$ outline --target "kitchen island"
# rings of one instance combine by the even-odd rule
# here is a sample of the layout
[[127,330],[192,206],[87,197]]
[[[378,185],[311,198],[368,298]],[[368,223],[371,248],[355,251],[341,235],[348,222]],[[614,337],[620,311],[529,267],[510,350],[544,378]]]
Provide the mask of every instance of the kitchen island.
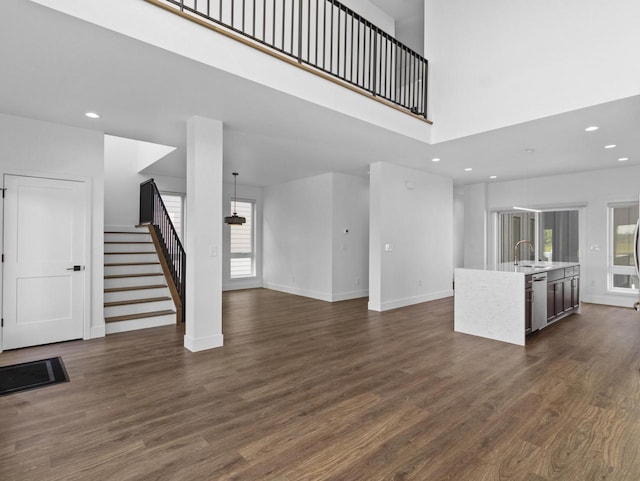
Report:
[[517,265],[510,263],[504,263],[472,268],[459,268],[455,269],[454,320],[454,331],[525,346],[526,335],[559,320],[580,310],[579,280],[580,274],[580,267],[578,263],[564,262],[544,262],[533,263],[524,261]]

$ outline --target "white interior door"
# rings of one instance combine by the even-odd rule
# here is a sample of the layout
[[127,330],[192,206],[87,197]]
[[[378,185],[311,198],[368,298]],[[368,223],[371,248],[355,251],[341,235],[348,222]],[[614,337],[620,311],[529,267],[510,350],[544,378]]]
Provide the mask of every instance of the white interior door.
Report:
[[[4,221],[4,251],[3,312],[4,324],[2,340],[4,350],[82,338],[84,325],[85,193],[85,184],[81,182],[32,177],[5,175]],[[74,265],[81,269],[74,271]]]

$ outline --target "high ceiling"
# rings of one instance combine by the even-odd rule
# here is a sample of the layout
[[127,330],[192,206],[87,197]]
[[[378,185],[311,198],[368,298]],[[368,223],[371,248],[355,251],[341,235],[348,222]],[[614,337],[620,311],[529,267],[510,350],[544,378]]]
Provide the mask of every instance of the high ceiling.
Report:
[[[224,153],[226,177],[234,170],[241,172],[242,183],[261,186],[332,171],[366,175],[370,162],[385,161],[452,177],[457,184],[487,181],[492,174],[502,180],[632,165],[640,161],[640,96],[634,97],[434,145],[429,145],[318,106],[115,33],[22,0],[5,0],[0,18],[0,63],[2,70],[0,96],[0,112],[105,132],[114,135],[174,146],[178,149],[152,168],[155,173],[184,176],[186,119],[198,115],[223,120],[225,127]],[[83,117],[86,111],[98,111],[103,116],[98,121]],[[583,128],[595,122],[601,129],[587,134]],[[604,144],[617,144],[616,149],[604,150]],[[629,157],[630,161],[618,162],[618,157]],[[431,161],[435,156],[443,160],[437,163]]]

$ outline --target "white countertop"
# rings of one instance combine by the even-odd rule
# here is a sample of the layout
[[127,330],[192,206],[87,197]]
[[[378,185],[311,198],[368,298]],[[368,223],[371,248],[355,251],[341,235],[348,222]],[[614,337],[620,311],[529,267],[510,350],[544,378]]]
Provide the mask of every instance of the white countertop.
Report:
[[514,263],[500,263],[481,266],[467,267],[457,269],[479,270],[483,271],[500,272],[509,272],[522,273],[526,275],[541,272],[545,272],[556,269],[580,265],[578,262],[536,262],[524,260],[519,263],[519,265],[514,265]]

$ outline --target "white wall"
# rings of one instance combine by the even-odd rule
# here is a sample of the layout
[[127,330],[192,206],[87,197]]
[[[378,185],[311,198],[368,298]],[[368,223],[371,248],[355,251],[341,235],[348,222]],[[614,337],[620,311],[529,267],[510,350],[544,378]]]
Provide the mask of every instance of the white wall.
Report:
[[[453,267],[453,187],[451,179],[385,163],[371,164],[370,173],[370,280],[369,309],[381,311],[432,300],[452,295]],[[392,251],[385,251],[385,244],[392,245]]]
[[640,66],[634,46],[640,44],[640,31],[637,27],[640,16],[640,3],[636,0],[537,0],[495,0],[480,2],[472,0],[425,0],[425,56],[430,62],[430,118],[434,121],[433,140],[438,142],[548,116],[634,95],[640,93]]
[[[268,288],[328,301],[332,301],[367,296],[368,191],[365,179],[342,174],[329,173],[264,188],[263,235],[264,239],[263,285]],[[348,229],[349,233],[345,234],[343,229]]]
[[332,251],[333,270],[332,275],[332,301],[363,297],[368,296],[369,228],[369,186],[368,179],[344,174],[333,174]]
[[105,136],[104,147],[104,187],[105,191],[104,206],[104,221],[106,226],[133,226],[139,224],[139,206],[140,184],[150,177],[138,173],[138,142],[134,140],[112,136]]
[[393,18],[384,12],[378,7],[367,0],[342,0],[341,2],[352,10],[366,19],[392,36],[395,36],[395,22]]
[[[584,301],[598,303],[631,307],[637,296],[631,295],[612,294],[607,292],[608,223],[607,215],[610,202],[637,201],[640,190],[640,165],[612,169],[507,182],[498,182],[487,185],[487,212],[509,209],[516,204],[541,208],[584,206],[584,214],[580,219],[583,238],[579,251],[581,267],[581,292]],[[465,211],[465,243],[483,243],[482,235],[478,229],[466,229],[473,221]]]
[[464,187],[459,186],[454,188],[453,197],[453,214],[454,218],[453,245],[453,262],[454,268],[464,266],[464,253],[465,215],[465,200]]
[[99,132],[69,127],[56,124],[0,114],[0,175],[9,174],[43,176],[86,181],[91,200],[87,208],[90,213],[90,245],[87,246],[86,273],[90,280],[85,306],[85,317],[86,323],[85,338],[101,337],[105,334],[103,310],[103,205],[104,171],[103,163],[104,151],[103,134]]
[[[243,199],[255,201],[255,217],[254,221],[255,237],[255,263],[256,275],[254,278],[234,279],[230,279],[230,230],[232,227],[225,225],[223,227],[223,264],[222,268],[223,290],[229,290],[263,287],[262,272],[262,245],[263,192],[263,188],[237,184],[237,197],[241,200]],[[229,208],[233,195],[233,184],[225,183],[223,186],[223,212],[220,221],[223,221],[222,217],[231,215]]]
[[332,174],[322,175],[270,186],[264,188],[263,226],[264,238],[263,285],[268,288],[328,301],[331,301],[332,265],[331,251],[332,211],[331,197],[332,187]]
[[487,220],[487,198],[486,184],[482,183],[480,184],[468,185],[464,187],[464,235],[463,264],[466,267],[481,266],[487,262],[487,248],[486,244]]

